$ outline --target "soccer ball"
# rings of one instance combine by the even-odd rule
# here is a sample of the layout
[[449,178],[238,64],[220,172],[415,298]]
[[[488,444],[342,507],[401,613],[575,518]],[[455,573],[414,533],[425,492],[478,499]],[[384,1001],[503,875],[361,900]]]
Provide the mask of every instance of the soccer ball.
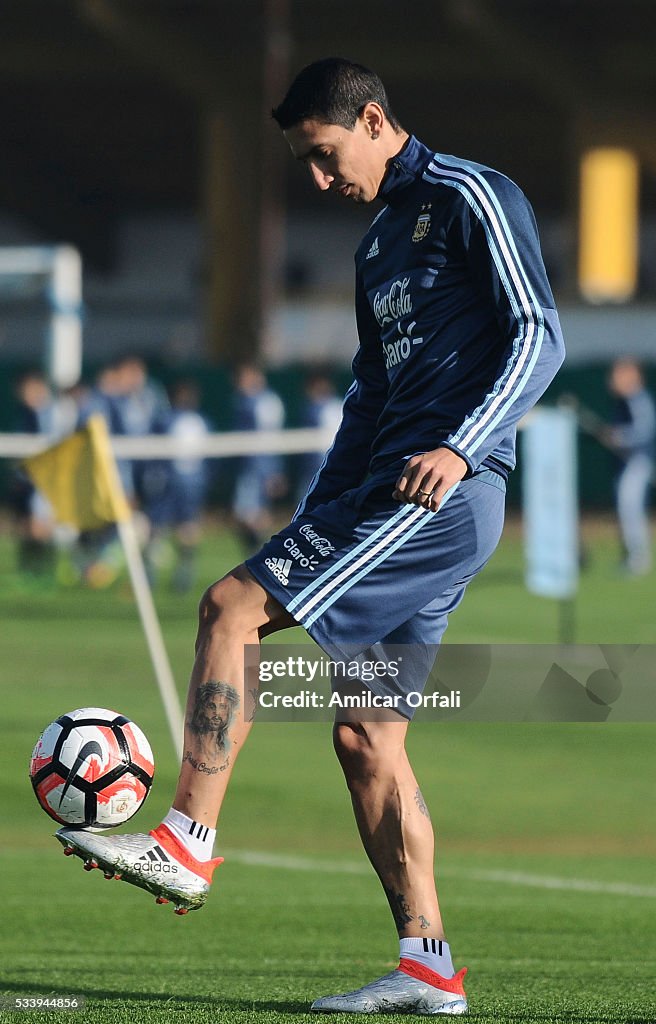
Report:
[[118,826],[126,822],[137,812],[149,792],[154,773],[154,761],[151,748],[143,732],[126,717],[110,710],[99,708],[82,708],[63,715],[47,727],[38,740],[32,754],[30,769],[30,778],[39,804],[59,824],[102,829]]

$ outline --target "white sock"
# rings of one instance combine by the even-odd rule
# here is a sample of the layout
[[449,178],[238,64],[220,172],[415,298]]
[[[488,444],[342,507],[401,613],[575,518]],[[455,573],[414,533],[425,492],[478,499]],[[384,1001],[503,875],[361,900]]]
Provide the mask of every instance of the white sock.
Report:
[[192,856],[201,861],[211,860],[216,831],[195,821],[176,809],[171,808],[162,822],[176,837]]
[[434,971],[445,978],[452,978],[455,974],[449,944],[444,940],[439,940],[432,938],[401,938],[400,943],[400,957],[413,960]]

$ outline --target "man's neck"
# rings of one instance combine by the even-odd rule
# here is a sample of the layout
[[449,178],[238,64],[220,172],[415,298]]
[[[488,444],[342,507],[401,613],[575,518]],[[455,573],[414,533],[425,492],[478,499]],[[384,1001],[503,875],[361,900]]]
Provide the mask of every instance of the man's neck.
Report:
[[402,130],[401,132],[393,134],[389,141],[390,145],[390,151],[388,155],[388,160],[390,160],[397,156],[402,151],[410,137],[408,133]]

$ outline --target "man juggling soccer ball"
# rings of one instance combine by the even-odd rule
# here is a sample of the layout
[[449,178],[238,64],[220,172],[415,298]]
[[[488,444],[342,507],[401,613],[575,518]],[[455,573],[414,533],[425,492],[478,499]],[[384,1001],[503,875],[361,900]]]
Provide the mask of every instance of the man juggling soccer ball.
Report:
[[[515,425],[544,392],[564,358],[563,341],[529,203],[514,182],[490,168],[435,152],[404,130],[393,115],[380,78],[359,64],[330,58],[305,67],[273,113],[295,157],[307,167],[317,188],[360,203],[384,203],[356,253],[356,310],[359,344],[338,433],[288,527],[204,593],[187,705],[182,769],[171,811],[150,835],[102,836],[78,829],[62,828],[57,837],[72,852],[173,903],[180,913],[204,905],[218,860],[212,860],[216,822],[234,764],[251,726],[245,705],[244,646],[299,623],[331,658],[367,658],[399,643],[434,652],[469,580],[482,569],[497,545],[502,528],[506,479],[515,464]],[[313,1011],[463,1014],[467,1008],[462,969],[456,975],[442,925],[434,878],[434,840],[430,817],[404,747],[412,710],[403,698],[423,689],[431,666],[428,659],[410,659],[411,669],[366,683],[373,694],[398,697],[397,708],[378,721],[361,709],[342,710],[334,728],[334,745],[347,781],[362,842],[385,891],[401,942],[399,968],[353,992],[316,999]],[[169,872],[145,873],[142,865],[155,859],[171,864]],[[289,559],[289,537],[306,558]]]

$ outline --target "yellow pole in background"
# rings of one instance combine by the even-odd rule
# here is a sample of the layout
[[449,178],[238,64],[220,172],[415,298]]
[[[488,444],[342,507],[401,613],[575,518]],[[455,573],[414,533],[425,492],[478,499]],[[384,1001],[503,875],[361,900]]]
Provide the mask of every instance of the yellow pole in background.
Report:
[[631,151],[615,147],[600,147],[588,151],[582,158],[580,176],[579,283],[580,290],[584,298],[593,303],[624,302],[632,297],[636,289],[638,264],[638,208],[639,174],[638,161]]

